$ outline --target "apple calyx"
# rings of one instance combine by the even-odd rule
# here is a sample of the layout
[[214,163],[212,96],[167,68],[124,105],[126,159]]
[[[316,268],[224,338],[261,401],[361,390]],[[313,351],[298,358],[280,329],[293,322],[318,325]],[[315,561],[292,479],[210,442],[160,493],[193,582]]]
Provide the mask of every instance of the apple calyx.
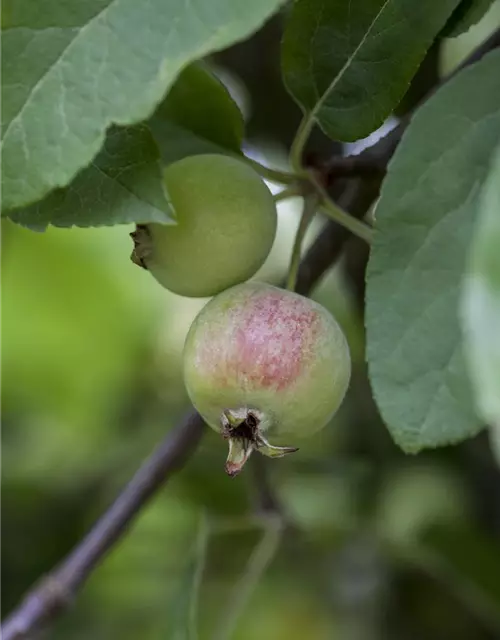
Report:
[[130,257],[131,261],[138,266],[148,270],[146,259],[151,256],[153,249],[151,235],[146,225],[136,225],[136,230],[130,234],[134,244],[134,248]]
[[225,469],[227,474],[232,477],[236,476],[240,472],[253,451],[256,450],[260,453],[272,458],[279,458],[299,450],[295,447],[283,447],[271,445],[264,436],[260,426],[263,422],[263,414],[257,410],[244,408],[235,410],[225,409],[221,417],[222,436],[229,441],[229,452],[226,462]]

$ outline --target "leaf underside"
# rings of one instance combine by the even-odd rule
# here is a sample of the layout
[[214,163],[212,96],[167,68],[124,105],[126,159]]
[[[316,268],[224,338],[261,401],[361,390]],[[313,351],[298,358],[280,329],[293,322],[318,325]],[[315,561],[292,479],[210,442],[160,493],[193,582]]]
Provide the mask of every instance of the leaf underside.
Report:
[[13,221],[35,230],[44,230],[48,224],[61,227],[77,226],[82,227],[155,222],[166,224],[174,221],[174,214],[169,205],[164,191],[162,169],[159,150],[147,126],[137,125],[124,128],[113,128],[109,131],[103,148],[90,165],[81,171],[67,187],[55,190],[42,200],[32,205],[6,213]]

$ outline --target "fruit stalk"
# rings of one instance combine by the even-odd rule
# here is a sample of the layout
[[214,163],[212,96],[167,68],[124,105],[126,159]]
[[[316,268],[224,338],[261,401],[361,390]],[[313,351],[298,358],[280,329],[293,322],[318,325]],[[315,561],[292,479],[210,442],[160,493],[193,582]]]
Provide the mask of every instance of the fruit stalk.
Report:
[[287,280],[286,288],[291,291],[295,290],[302,250],[302,246],[305,235],[317,209],[318,203],[318,197],[314,194],[310,194],[303,199],[303,209],[301,219],[295,237]]

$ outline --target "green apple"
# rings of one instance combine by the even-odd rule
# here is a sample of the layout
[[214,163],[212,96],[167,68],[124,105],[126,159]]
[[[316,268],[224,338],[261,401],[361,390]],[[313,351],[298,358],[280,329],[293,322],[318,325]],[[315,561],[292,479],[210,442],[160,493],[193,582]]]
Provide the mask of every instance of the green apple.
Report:
[[158,224],[140,225],[132,235],[135,245],[132,260],[150,271],[159,283],[175,293],[189,297],[202,297],[211,296],[252,277],[262,265],[270,252],[276,234],[277,218],[275,203],[269,190],[259,175],[243,161],[222,155],[208,154],[187,157],[168,166],[164,173],[165,185],[171,205],[177,217],[177,225],[164,225]]

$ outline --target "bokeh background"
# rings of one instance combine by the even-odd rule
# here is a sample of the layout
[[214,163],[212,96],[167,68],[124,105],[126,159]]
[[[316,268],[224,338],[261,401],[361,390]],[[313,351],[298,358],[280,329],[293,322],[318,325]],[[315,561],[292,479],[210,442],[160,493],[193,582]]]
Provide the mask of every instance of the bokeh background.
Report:
[[[353,378],[348,397],[332,423],[313,439],[301,441],[299,454],[273,463],[270,470],[272,486],[293,526],[286,531],[239,617],[233,637],[239,640],[408,639],[500,639],[500,476],[485,433],[459,446],[409,457],[394,446],[373,405],[364,364],[363,277],[366,251],[361,242],[352,239],[342,260],[322,281],[313,296],[335,314],[348,336],[353,358]],[[149,275],[129,262],[131,228],[52,230],[39,234],[2,222],[2,395],[3,425],[2,518],[2,613],[6,616],[30,585],[72,548],[152,450],[189,407],[181,376],[182,343],[192,320],[205,301],[182,299],[162,289]],[[249,581],[247,562],[263,535],[263,524],[252,515],[256,491],[250,469],[232,481],[224,475],[225,444],[209,429],[194,457],[144,509],[130,531],[93,574],[73,606],[48,635],[57,639],[186,639],[185,617],[195,582],[199,580],[198,638],[223,639],[231,628],[235,601],[242,595],[241,578]],[[282,165],[301,115],[282,87],[279,71],[280,21],[278,17],[253,38],[215,57],[212,62],[246,115],[249,153],[264,161]],[[401,112],[409,108],[439,76],[448,72],[479,42],[500,24],[500,6],[498,0],[480,25],[461,37],[434,48],[403,102]],[[279,233],[272,254],[257,278],[278,284],[286,270],[299,213],[298,202],[288,201],[279,205]],[[309,150],[326,157],[339,149],[316,132]],[[318,219],[307,236],[310,243],[324,222]]]

